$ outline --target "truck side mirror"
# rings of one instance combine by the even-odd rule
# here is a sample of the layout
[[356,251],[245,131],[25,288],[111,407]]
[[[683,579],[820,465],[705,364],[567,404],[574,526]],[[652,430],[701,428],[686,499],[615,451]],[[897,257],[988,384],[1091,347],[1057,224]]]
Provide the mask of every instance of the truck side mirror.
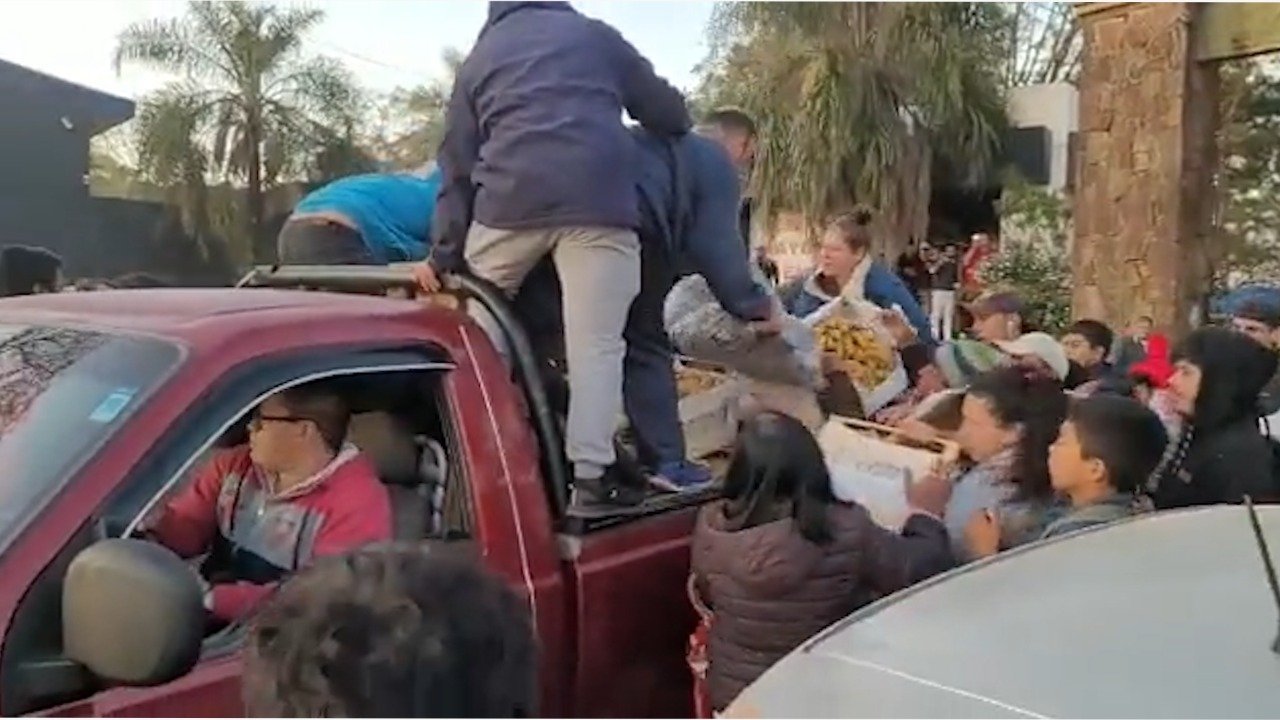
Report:
[[189,566],[169,550],[153,543],[132,539],[109,539],[95,543],[77,555],[68,567],[63,590],[63,632],[66,657],[81,664],[101,680],[123,685],[150,686],[166,683],[191,671],[199,657],[205,624],[201,588]]

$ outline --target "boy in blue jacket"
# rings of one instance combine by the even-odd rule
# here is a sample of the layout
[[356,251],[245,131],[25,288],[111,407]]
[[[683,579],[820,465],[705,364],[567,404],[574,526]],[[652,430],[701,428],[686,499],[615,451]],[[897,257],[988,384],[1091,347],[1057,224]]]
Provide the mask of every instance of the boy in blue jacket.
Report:
[[586,506],[611,503],[620,483],[613,443],[615,423],[622,404],[623,325],[640,285],[635,145],[621,121],[624,110],[649,130],[666,135],[682,135],[692,124],[681,94],[655,74],[651,65],[611,26],[585,17],[563,2],[490,2],[488,20],[458,73],[446,117],[446,130],[438,158],[444,177],[435,217],[435,244],[428,262],[418,267],[418,281],[428,292],[439,288],[438,273],[468,270],[513,296],[539,259],[552,254],[561,282],[570,392],[565,453],[575,469],[573,512],[580,514]]

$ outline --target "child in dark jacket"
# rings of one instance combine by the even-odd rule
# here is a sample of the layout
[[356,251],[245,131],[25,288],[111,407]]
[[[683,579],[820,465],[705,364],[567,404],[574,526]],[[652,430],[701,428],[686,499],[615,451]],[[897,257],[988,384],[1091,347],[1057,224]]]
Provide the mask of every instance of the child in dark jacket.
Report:
[[799,421],[787,416],[764,412],[745,423],[726,478],[723,499],[702,506],[693,535],[692,568],[697,596],[710,610],[708,693],[711,707],[719,712],[768,668],[817,632],[878,598],[950,568],[953,564],[945,527],[940,519],[951,485],[937,476],[908,483],[907,495],[912,511],[899,534],[879,527],[862,505],[840,503],[832,493],[829,474],[815,438]]
[[1241,502],[1246,494],[1258,502],[1275,502],[1271,446],[1259,427],[1259,394],[1276,371],[1277,354],[1243,334],[1221,327],[1207,327],[1191,332],[1174,353],[1174,374],[1169,382],[1173,403],[1182,419],[1180,435],[1168,450],[1152,480],[1153,498],[1158,509]]

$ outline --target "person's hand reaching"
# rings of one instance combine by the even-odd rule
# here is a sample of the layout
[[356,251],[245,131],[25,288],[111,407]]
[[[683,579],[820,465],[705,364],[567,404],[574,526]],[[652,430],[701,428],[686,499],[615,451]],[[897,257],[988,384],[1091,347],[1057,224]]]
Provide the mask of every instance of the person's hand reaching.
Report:
[[429,261],[424,261],[417,264],[413,267],[413,277],[423,292],[430,293],[438,293],[442,289],[443,285],[435,268],[431,265]]
[[952,482],[946,478],[940,468],[935,468],[918,480],[913,480],[908,472],[905,478],[905,494],[908,505],[911,510],[927,515],[941,521],[943,517],[952,492]]
[[766,318],[760,320],[752,321],[750,324],[751,331],[758,336],[774,336],[782,333],[782,312],[780,307],[775,303],[771,303],[769,307],[768,314]]
[[915,330],[901,313],[896,310],[882,310],[879,314],[879,318],[883,326],[892,338],[896,348],[902,348],[914,344],[919,339]]
[[974,558],[983,558],[996,554],[999,550],[1001,530],[997,513],[990,509],[984,509],[975,513],[967,525],[965,531],[965,542],[970,554]]

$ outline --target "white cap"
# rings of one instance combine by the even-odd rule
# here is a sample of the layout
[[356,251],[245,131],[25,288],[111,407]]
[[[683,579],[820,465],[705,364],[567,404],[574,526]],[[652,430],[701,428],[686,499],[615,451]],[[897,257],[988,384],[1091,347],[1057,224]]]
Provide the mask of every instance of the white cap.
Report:
[[1042,359],[1060,381],[1065,379],[1069,371],[1069,361],[1064,350],[1058,341],[1050,335],[1040,332],[1031,332],[1023,335],[1012,341],[999,341],[995,343],[999,348],[1012,357],[1024,357],[1033,356]]

